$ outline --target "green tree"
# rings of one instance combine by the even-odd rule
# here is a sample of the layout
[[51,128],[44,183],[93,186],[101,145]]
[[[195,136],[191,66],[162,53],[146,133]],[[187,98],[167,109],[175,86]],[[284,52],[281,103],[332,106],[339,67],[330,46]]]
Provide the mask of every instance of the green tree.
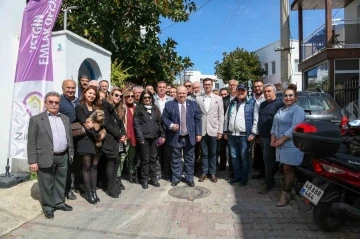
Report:
[[215,74],[225,82],[223,83],[228,83],[228,80],[235,79],[241,83],[245,83],[249,80],[259,79],[265,72],[261,67],[261,65],[257,55],[253,52],[249,52],[241,48],[236,48],[235,50],[229,53],[225,52],[222,54],[223,56],[222,62],[216,61],[215,64]]
[[[85,38],[99,45],[112,52],[112,61],[118,60],[131,76],[127,79],[139,84],[154,83],[159,80],[170,82],[174,80],[176,75],[184,69],[194,65],[188,57],[182,57],[177,54],[176,49],[177,44],[173,39],[169,38],[162,44],[159,39],[161,18],[166,18],[176,22],[183,22],[188,20],[190,13],[196,10],[196,6],[194,2],[190,0],[91,0],[63,0],[63,8],[71,6],[78,6],[78,8],[68,15],[68,29]],[[58,18],[57,26],[63,26],[63,12]]]

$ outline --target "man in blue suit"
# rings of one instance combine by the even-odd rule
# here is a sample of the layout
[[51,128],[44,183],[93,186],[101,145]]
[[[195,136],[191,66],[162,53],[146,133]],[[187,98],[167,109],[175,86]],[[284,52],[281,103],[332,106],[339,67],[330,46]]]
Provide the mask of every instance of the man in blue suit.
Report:
[[183,86],[179,86],[177,89],[177,95],[175,100],[173,101],[166,102],[162,115],[162,122],[166,129],[166,139],[171,148],[171,159],[172,181],[171,186],[177,186],[181,180],[182,174],[182,166],[181,159],[183,154],[184,159],[185,169],[184,175],[188,186],[193,187],[194,185],[194,150],[196,142],[200,142],[202,137],[201,120],[201,115],[197,104],[195,101],[187,100],[187,89]]

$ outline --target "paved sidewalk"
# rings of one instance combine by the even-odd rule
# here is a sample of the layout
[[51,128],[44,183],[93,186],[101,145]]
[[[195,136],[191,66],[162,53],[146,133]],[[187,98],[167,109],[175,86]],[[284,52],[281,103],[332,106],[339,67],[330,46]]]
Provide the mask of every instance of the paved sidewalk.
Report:
[[[83,198],[67,202],[75,208],[72,212],[55,211],[55,219],[48,220],[42,215],[26,223],[2,238],[62,238],[82,238],[86,239],[97,238],[153,238],[157,239],[168,238],[186,239],[215,238],[348,238],[360,239],[360,223],[348,224],[338,232],[332,233],[324,233],[314,224],[311,213],[305,213],[298,211],[298,205],[303,203],[300,199],[292,200],[288,206],[281,208],[275,207],[280,191],[279,187],[266,195],[261,195],[256,192],[259,181],[253,180],[245,187],[228,185],[225,180],[220,178],[217,184],[211,183],[208,179],[204,183],[194,182],[198,186],[202,186],[211,190],[211,195],[202,199],[197,199],[192,202],[186,200],[174,198],[168,195],[168,191],[171,187],[169,182],[161,180],[161,188],[155,188],[150,185],[148,190],[143,190],[140,185],[125,184],[126,188],[118,199],[111,199],[99,190],[99,195],[101,202],[96,205],[90,205]],[[226,177],[227,173],[223,172],[220,176]]]

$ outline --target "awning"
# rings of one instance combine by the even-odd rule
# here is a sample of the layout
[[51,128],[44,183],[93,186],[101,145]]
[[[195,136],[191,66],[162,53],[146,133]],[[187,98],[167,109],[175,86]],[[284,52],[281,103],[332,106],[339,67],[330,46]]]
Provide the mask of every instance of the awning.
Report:
[[[291,9],[292,11],[296,11],[299,10],[300,6],[303,10],[308,10],[325,9],[325,4],[326,0],[293,0],[292,4],[291,5]],[[355,0],[332,0],[332,9],[343,8],[344,8],[354,1]]]

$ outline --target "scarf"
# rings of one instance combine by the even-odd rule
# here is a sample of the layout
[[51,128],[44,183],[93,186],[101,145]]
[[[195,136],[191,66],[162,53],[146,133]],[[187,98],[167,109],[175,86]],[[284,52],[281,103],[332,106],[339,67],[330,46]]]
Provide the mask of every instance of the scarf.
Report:
[[144,105],[145,110],[146,108],[147,114],[148,112],[151,116],[153,105]]
[[135,106],[134,105],[130,106],[126,105],[127,110],[126,111],[126,118],[127,120],[126,125],[127,137],[130,142],[130,143],[132,146],[136,146],[136,139],[133,124],[133,115],[135,110]]

